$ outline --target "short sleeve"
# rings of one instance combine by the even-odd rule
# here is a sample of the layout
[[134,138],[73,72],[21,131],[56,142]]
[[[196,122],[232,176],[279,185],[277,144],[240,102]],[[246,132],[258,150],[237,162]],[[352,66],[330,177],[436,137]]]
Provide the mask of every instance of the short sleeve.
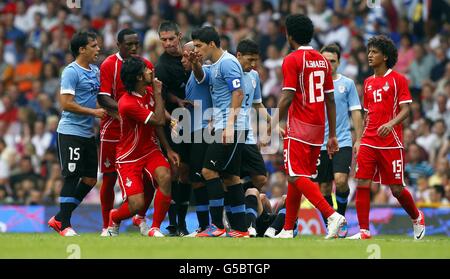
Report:
[[147,124],[151,117],[154,112],[141,106],[137,101],[137,100],[134,99],[120,105],[123,105],[119,107],[119,110],[120,114],[130,118],[134,120],[139,123],[142,123]]
[[368,96],[367,87],[367,78],[364,82],[364,86],[363,103],[363,107],[365,111],[368,111],[368,99],[367,94]]
[[66,94],[75,95],[75,90],[78,80],[78,75],[75,69],[71,67],[68,67],[63,70],[61,77],[61,87],[60,94]]
[[398,75],[398,78],[396,78],[398,95],[399,96],[398,100],[399,104],[407,103],[411,103],[412,101],[411,95],[409,90],[408,83],[405,77],[401,75]]
[[201,81],[197,81],[197,79],[195,79],[198,85],[199,84],[205,84],[209,83],[210,75],[210,67],[208,66],[202,66],[203,71],[204,75],[202,80]]
[[349,90],[348,103],[349,111],[358,110],[362,109],[361,108],[360,100],[359,98],[355,84],[352,80],[349,80]]
[[262,103],[261,88],[260,80],[259,75],[255,70],[255,72],[256,86],[254,96],[253,103],[255,104]]
[[240,65],[235,61],[231,59],[227,59],[222,62],[221,61],[220,70],[222,75],[226,82],[227,82],[230,92],[232,92],[241,88],[241,83],[242,73]]
[[327,69],[325,74],[325,78],[323,86],[324,93],[333,93],[334,91],[334,87],[332,75],[332,69],[330,64],[328,60],[324,58],[325,63],[326,61]]
[[110,66],[110,63],[107,62],[110,60],[106,60],[101,64],[100,69],[100,90],[99,95],[103,95],[112,96],[114,80],[114,74],[113,70]]
[[295,56],[291,54],[291,55],[286,56],[283,62],[282,67],[283,81],[283,85],[282,90],[284,90],[297,91],[298,75],[297,62],[296,64]]

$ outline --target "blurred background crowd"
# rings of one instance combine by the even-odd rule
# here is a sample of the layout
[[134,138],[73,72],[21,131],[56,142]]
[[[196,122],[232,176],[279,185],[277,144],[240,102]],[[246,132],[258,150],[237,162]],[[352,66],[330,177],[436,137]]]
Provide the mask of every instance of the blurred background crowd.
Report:
[[[449,142],[450,115],[450,4],[444,0],[390,0],[372,1],[375,6],[369,7],[366,0],[225,0],[221,1],[201,0],[97,0],[65,1],[46,0],[4,1],[0,2],[0,204],[52,205],[57,204],[62,182],[56,150],[56,129],[61,111],[58,100],[60,74],[65,65],[73,61],[69,48],[70,37],[78,30],[88,30],[97,32],[102,54],[98,62],[116,51],[116,37],[119,30],[128,27],[138,31],[142,40],[141,54],[155,64],[163,51],[156,30],[163,19],[173,20],[179,25],[184,41],[188,41],[193,28],[212,25],[220,32],[222,47],[233,54],[240,39],[251,38],[260,46],[261,59],[258,71],[261,77],[263,100],[267,109],[276,107],[281,89],[281,66],[283,58],[290,50],[285,38],[284,19],[288,14],[303,13],[312,18],[316,31],[312,45],[316,50],[329,43],[338,43],[343,50],[339,72],[353,79],[361,97],[363,92],[362,85],[365,78],[372,74],[368,65],[365,45],[369,37],[378,34],[386,34],[396,43],[399,56],[395,69],[407,76],[414,101],[411,106],[411,116],[405,121],[404,136],[406,160],[405,173],[407,183],[418,204],[424,206],[449,206],[450,194]],[[265,189],[272,202],[276,202],[286,190],[286,178],[284,174],[282,154],[264,155],[269,175],[269,182]],[[397,205],[384,185],[372,184],[372,204],[377,205]],[[99,203],[98,188],[85,199],[85,203]],[[350,179],[351,204],[356,181]],[[71,9],[68,2],[74,3]]]

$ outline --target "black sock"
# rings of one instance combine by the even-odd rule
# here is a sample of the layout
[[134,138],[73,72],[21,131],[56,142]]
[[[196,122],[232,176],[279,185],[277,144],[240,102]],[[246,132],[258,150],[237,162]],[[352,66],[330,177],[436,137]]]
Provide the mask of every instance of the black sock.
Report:
[[270,226],[271,227],[275,229],[277,233],[281,231],[284,228],[286,209],[284,204],[283,207],[279,210],[275,219]]
[[169,226],[173,226],[176,227],[177,225],[177,207],[176,203],[178,196],[179,184],[177,181],[173,181],[171,185],[171,194],[172,198],[168,212],[169,222]]
[[88,185],[83,182],[81,179],[77,186],[75,194],[75,198],[79,201],[82,202],[83,200],[90,191],[92,190],[93,186]]
[[213,178],[215,179],[206,180],[205,183],[207,189],[209,201],[209,208],[211,216],[211,223],[218,227],[220,229],[224,228],[222,217],[223,217],[224,199],[224,192],[222,182],[220,178]]
[[64,184],[61,190],[60,195],[60,211],[56,214],[55,219],[61,221],[62,225],[61,230],[71,226],[70,218],[71,219],[72,212],[80,202],[80,201],[75,198],[76,189],[78,181],[79,181],[79,177],[68,176],[64,178]]
[[191,185],[189,184],[183,183],[179,183],[179,192],[177,204],[177,218],[178,228],[186,228],[186,216],[189,205],[189,203],[191,192]]
[[230,194],[227,190],[225,193],[224,191],[224,207],[227,219],[229,223],[229,226],[232,227],[235,225],[233,218],[233,215],[231,209],[231,199]]
[[245,193],[241,183],[230,186],[228,186],[227,189],[230,195],[231,205],[232,217],[234,224],[232,227],[232,229],[243,232],[247,231],[248,227],[246,226],[245,217],[246,213],[245,204]]
[[[324,196],[325,199],[332,208],[333,206],[333,200],[331,195],[326,195],[328,196]],[[325,223],[325,227],[327,227],[327,217],[326,219],[323,215],[322,217]]]
[[242,184],[243,186],[244,192],[244,194],[246,190],[252,188],[257,188],[253,185],[252,181],[249,181]]
[[257,197],[253,195],[249,195],[245,197],[246,217],[246,226],[255,228],[256,226],[256,221],[258,213],[258,206]]
[[203,230],[207,229],[206,228],[209,224],[209,206],[208,193],[206,187],[207,186],[204,186],[193,190],[196,203],[196,212],[199,224],[199,227]]
[[348,198],[350,191],[348,190],[344,192],[340,192],[336,191],[337,210],[338,213],[344,216],[345,216],[345,214],[348,202]]

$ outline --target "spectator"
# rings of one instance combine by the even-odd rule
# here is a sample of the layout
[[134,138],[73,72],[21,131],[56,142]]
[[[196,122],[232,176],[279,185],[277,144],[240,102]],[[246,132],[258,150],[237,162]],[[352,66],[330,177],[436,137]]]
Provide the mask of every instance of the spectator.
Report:
[[436,165],[436,170],[435,174],[430,177],[428,181],[429,186],[440,185],[444,185],[445,180],[447,173],[449,169],[449,162],[447,158],[444,157],[439,159]]
[[32,138],[31,137],[31,141],[35,148],[37,156],[42,157],[47,149],[48,148],[49,148],[51,143],[52,137],[51,133],[47,131],[45,131],[45,123],[43,120],[39,120],[34,123],[34,134]]
[[417,190],[412,192],[416,194],[414,196],[416,202],[427,203],[431,202],[430,201],[430,189],[427,177],[423,176],[419,176],[417,180]]
[[434,121],[436,121],[440,119],[444,120],[447,127],[450,127],[450,109],[447,108],[447,103],[448,99],[447,95],[441,94],[439,94],[436,99],[436,101],[435,105],[432,110],[427,112],[427,117]]
[[449,60],[446,56],[445,50],[443,47],[439,47],[434,50],[435,56],[437,61],[435,66],[431,69],[430,75],[430,79],[434,82],[435,82],[441,79],[444,75],[446,68],[446,66],[449,61]]
[[280,31],[278,22],[274,20],[270,20],[267,26],[267,30],[266,34],[261,36],[259,40],[259,43],[261,59],[263,62],[267,57],[267,50],[270,44],[271,45],[275,45],[279,52],[280,51],[282,50],[286,42],[286,38],[285,37]]
[[38,56],[36,48],[31,46],[27,46],[26,53],[24,61],[18,64],[15,70],[15,81],[18,85],[19,92],[24,93],[32,89],[32,81],[39,79],[40,73],[41,75],[42,62]]
[[409,158],[409,162],[406,164],[405,171],[409,178],[410,183],[413,188],[416,188],[417,184],[417,179],[421,176],[425,176],[428,178],[433,175],[434,172],[432,166],[425,160],[421,157],[421,153],[420,146],[414,143],[409,146],[408,154]]
[[444,187],[441,185],[435,185],[431,187],[430,192],[430,203],[431,203],[437,206],[446,205],[450,202],[445,198],[445,194]]
[[410,71],[410,67],[415,58],[415,54],[414,50],[412,46],[412,38],[410,34],[406,33],[401,35],[400,46],[400,47],[398,51],[398,60],[394,68],[394,70],[395,70],[401,73],[406,74]]
[[414,44],[415,61],[411,64],[409,74],[410,86],[416,90],[419,90],[422,86],[424,81],[430,78],[431,69],[433,68],[436,63],[433,55],[428,53],[423,44]]
[[437,135],[433,133],[431,133],[431,130],[433,123],[430,119],[424,118],[426,119],[420,119],[419,121],[419,125],[417,131],[418,136],[416,140],[417,144],[420,146],[429,154],[435,150],[436,148],[435,143],[437,139]]

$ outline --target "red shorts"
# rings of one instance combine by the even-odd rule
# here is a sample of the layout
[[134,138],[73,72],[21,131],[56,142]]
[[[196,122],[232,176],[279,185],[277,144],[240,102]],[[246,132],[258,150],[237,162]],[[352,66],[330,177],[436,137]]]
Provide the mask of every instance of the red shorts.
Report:
[[[132,163],[116,164],[117,168],[118,177],[120,187],[122,192],[122,196],[123,200],[126,200],[128,196],[144,193],[144,186],[149,187],[153,186],[155,188],[157,187],[155,170],[159,167],[164,167],[170,169],[170,164],[161,152],[160,150],[155,150],[149,155],[141,160]],[[152,185],[144,185],[143,180],[143,174],[147,177],[148,181],[152,181]]]
[[116,147],[118,143],[118,141],[101,141],[100,144],[100,151],[99,162],[100,172],[103,173],[108,173],[115,172],[116,170],[115,166],[116,154]]
[[284,148],[283,153],[285,169],[287,175],[292,176],[300,176],[311,177],[317,174],[317,165],[318,159],[320,154],[321,146],[316,146],[304,143],[293,139],[288,138],[284,140]]
[[405,186],[404,179],[404,150],[400,148],[392,149],[378,149],[363,145],[361,145],[358,152],[356,160],[356,171],[355,178],[360,179],[368,179],[386,185],[401,185]]

